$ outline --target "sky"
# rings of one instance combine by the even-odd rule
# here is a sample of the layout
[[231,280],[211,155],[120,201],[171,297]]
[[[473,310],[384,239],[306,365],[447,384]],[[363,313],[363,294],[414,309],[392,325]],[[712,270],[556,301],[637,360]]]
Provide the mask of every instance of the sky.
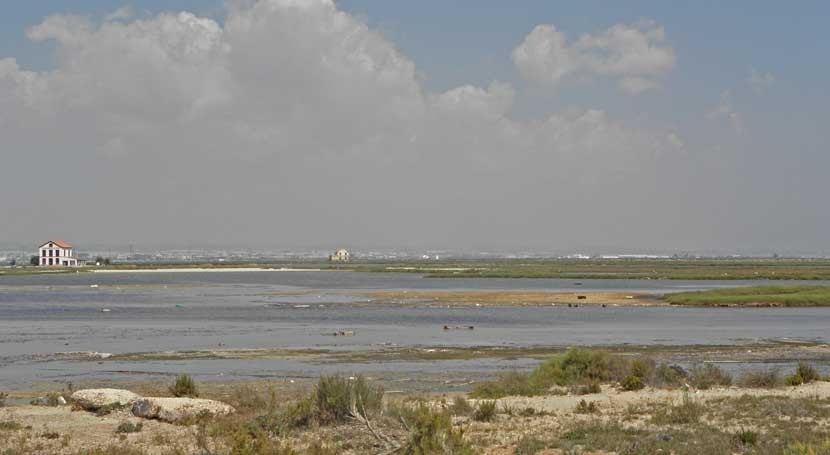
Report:
[[830,254],[830,214],[825,210],[828,181],[830,46],[824,26],[830,10],[826,2],[806,1],[791,5],[768,1],[633,2],[465,1],[305,0],[57,1],[19,2],[5,9],[0,22],[0,244],[25,244],[58,237],[76,244],[285,247],[434,248],[563,251],[620,251]]

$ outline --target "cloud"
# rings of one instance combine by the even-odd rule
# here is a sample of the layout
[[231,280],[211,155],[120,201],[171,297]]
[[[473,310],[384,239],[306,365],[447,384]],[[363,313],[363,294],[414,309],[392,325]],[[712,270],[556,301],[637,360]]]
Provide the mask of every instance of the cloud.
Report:
[[606,76],[617,80],[621,90],[630,94],[635,94],[658,87],[661,79],[674,67],[676,59],[673,48],[665,44],[665,34],[663,28],[650,20],[633,24],[617,24],[598,34],[585,34],[569,45],[564,34],[551,25],[539,25],[532,30],[512,53],[513,61],[523,77],[531,81],[556,88],[568,76],[591,75]]
[[750,68],[748,77],[747,78],[747,82],[752,90],[756,93],[762,93],[769,89],[776,81],[774,75],[768,72],[762,73],[754,68]]
[[741,136],[745,134],[745,127],[743,117],[741,113],[735,110],[732,100],[732,96],[730,91],[726,91],[721,94],[719,104],[706,114],[706,118],[710,120],[726,120],[729,124],[731,128],[737,135]]
[[[685,147],[675,131],[629,127],[600,109],[553,112],[539,119],[518,122],[510,116],[515,90],[510,84],[495,81],[485,88],[467,84],[439,93],[428,92],[419,80],[414,62],[366,23],[339,9],[332,0],[233,2],[223,24],[186,12],[136,19],[118,13],[98,22],[80,16],[54,15],[28,31],[30,39],[55,41],[58,66],[45,72],[25,71],[12,59],[0,59],[0,131],[3,165],[9,176],[0,182],[0,192],[19,196],[0,199],[0,212],[8,214],[0,237],[33,239],[57,236],[100,242],[120,241],[284,244],[357,242],[402,245],[414,242],[455,246],[504,242],[547,242],[554,225],[561,235],[602,235],[602,217],[623,213],[631,200],[650,198],[660,167],[670,165]],[[569,47],[551,26],[538,27],[514,53],[514,59],[544,69],[550,80],[557,69],[568,68],[561,76],[585,71],[613,76],[629,93],[649,89],[673,66],[674,57],[658,26],[616,26],[598,35],[587,35]],[[536,41],[562,39],[546,53]],[[565,51],[554,63],[554,48]]]

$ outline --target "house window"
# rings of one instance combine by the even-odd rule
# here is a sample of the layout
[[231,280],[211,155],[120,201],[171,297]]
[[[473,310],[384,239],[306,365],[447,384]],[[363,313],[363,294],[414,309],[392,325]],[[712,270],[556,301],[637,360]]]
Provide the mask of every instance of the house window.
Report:
[[41,250],[41,256],[44,257],[46,256],[46,250]]
[[53,259],[51,258],[49,258],[49,265],[53,265]]

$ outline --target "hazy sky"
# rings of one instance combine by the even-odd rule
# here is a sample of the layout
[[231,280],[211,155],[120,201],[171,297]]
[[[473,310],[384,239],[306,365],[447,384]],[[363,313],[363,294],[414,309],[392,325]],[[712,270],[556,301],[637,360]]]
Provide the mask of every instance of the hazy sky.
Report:
[[58,237],[79,244],[410,247],[567,250],[610,249],[681,251],[829,252],[830,101],[826,2],[569,2],[326,0],[214,0],[162,1],[15,2],[0,15],[0,244],[17,244]]

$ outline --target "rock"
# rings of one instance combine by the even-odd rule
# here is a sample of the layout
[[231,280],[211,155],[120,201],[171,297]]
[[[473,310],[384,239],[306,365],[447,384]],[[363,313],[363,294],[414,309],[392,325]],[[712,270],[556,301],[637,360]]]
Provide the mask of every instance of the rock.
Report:
[[59,405],[66,405],[67,403],[66,399],[62,396],[58,396],[57,401]]
[[92,411],[107,407],[128,406],[142,397],[128,390],[103,388],[101,389],[85,389],[74,392],[71,397],[81,408]]
[[234,408],[224,403],[214,400],[191,398],[166,398],[146,397],[135,402],[132,407],[132,413],[136,416],[151,419],[157,419],[168,422],[175,423],[192,417],[226,415],[235,412]]

